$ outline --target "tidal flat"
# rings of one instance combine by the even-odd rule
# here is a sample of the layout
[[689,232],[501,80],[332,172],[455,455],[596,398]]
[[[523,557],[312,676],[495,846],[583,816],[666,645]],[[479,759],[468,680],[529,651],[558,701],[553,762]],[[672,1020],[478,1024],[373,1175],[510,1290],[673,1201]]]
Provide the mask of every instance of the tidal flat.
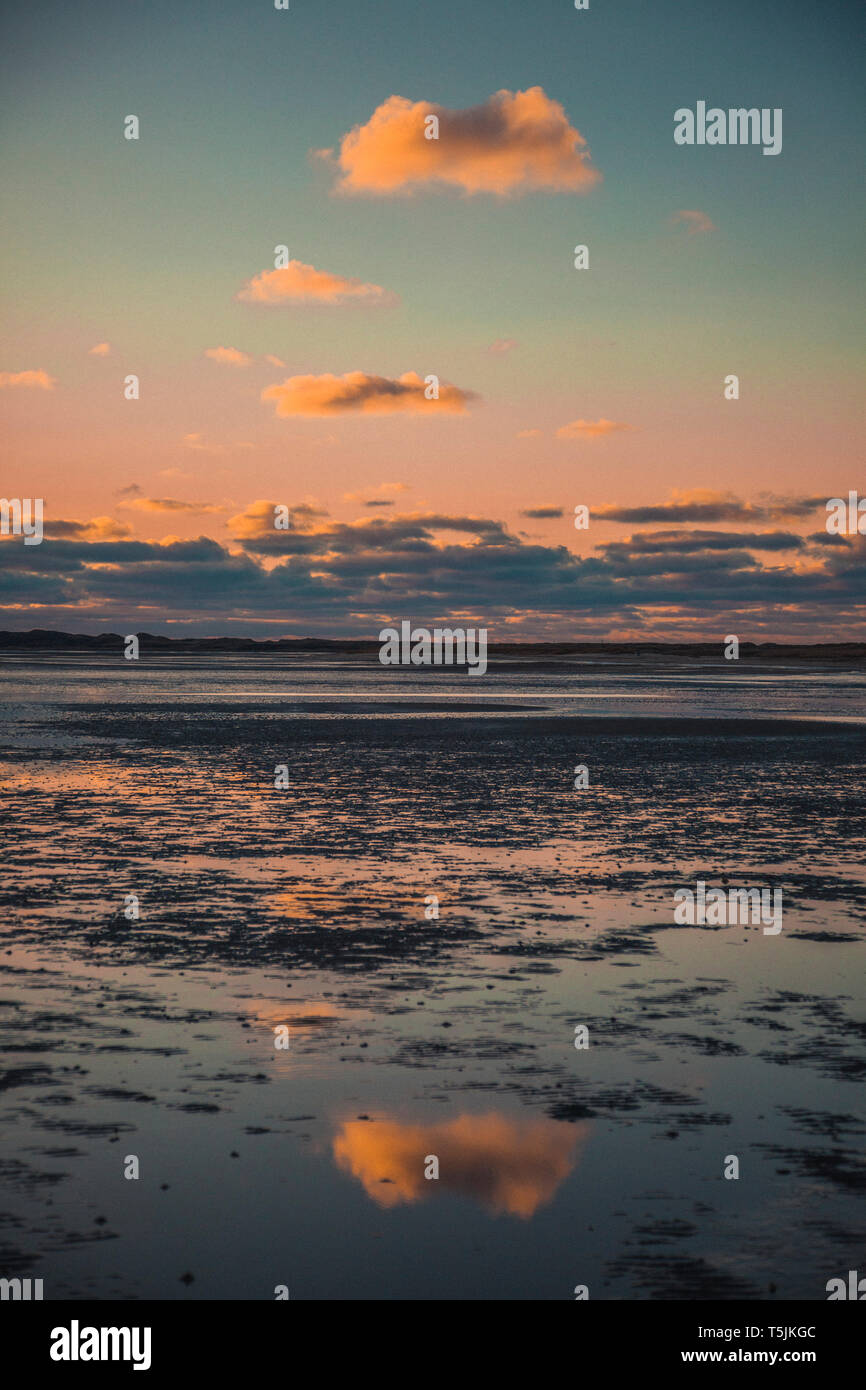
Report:
[[[271,1299],[282,1284],[294,1299],[570,1299],[582,1284],[594,1299],[826,1299],[825,1284],[862,1261],[866,1020],[862,988],[866,918],[863,676],[855,672],[744,675],[674,670],[514,672],[489,682],[416,681],[387,686],[380,671],[267,668],[253,656],[232,665],[167,659],[133,675],[107,659],[39,660],[3,668],[0,1014],[4,1056],[0,1085],[0,1275],[43,1278],[46,1299]],[[783,890],[784,929],[775,937],[756,924],[677,926],[674,893],[697,883]],[[588,767],[589,786],[575,789],[575,766]]]

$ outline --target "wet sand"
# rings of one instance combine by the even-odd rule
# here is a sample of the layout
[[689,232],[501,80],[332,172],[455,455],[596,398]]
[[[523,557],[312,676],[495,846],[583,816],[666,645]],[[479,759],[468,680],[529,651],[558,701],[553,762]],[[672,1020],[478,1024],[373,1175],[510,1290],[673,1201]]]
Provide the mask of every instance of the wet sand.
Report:
[[[439,714],[429,699],[413,715],[339,701],[314,705],[179,702],[109,707],[70,704],[16,723],[1,743],[5,838],[15,846],[3,880],[0,1018],[5,1045],[0,1272],[45,1278],[45,1298],[270,1298],[280,1282],[297,1298],[569,1298],[579,1282],[596,1298],[825,1298],[824,1283],[856,1264],[863,1178],[861,1096],[866,1054],[861,982],[866,915],[862,727],[818,720],[551,717],[541,712]],[[672,893],[698,880],[783,888],[785,930],[775,939],[756,926],[675,926]],[[573,768],[588,765],[590,788],[574,790]],[[123,917],[125,895],[138,895],[140,919]],[[723,1179],[726,1156],[739,1156],[740,1179]],[[275,765],[288,767],[289,790],[273,788]],[[590,1047],[574,1049],[574,1027],[588,1026]],[[423,1176],[429,1154],[439,1157],[439,1180]],[[289,1026],[289,1049],[274,1049],[278,1026]],[[140,1179],[124,1179],[124,1162],[139,1158]],[[425,899],[436,894],[439,919],[425,918]]]

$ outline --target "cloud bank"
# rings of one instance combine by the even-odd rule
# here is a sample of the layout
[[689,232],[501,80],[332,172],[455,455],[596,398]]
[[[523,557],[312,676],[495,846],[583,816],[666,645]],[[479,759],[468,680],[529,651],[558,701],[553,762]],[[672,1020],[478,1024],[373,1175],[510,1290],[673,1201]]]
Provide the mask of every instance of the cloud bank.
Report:
[[[350,523],[330,519],[321,505],[310,499],[291,506],[292,530],[274,530],[274,502],[260,500],[230,520],[231,541],[222,544],[203,535],[193,540],[140,541],[126,538],[109,517],[87,522],[46,519],[46,540],[39,546],[24,546],[22,537],[0,537],[0,626],[28,627],[132,623],[129,628],[191,630],[368,636],[408,615],[419,623],[447,625],[458,613],[491,629],[491,641],[598,638],[625,632],[674,640],[737,631],[744,640],[861,640],[866,606],[866,536],[841,537],[840,546],[782,531],[670,531],[634,534],[622,541],[598,543],[590,555],[578,555],[562,544],[540,544],[514,534],[496,518],[427,512],[364,516]],[[787,505],[806,506],[812,499],[790,499]]]

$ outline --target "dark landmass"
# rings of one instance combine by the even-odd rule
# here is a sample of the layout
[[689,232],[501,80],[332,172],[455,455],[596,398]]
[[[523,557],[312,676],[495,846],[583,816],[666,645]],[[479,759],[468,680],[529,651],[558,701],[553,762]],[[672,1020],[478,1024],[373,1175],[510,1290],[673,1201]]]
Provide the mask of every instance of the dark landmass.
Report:
[[[380,647],[378,639],[283,638],[262,640],[227,636],[174,638],[138,631],[140,651],[167,655],[197,653],[204,655],[228,652],[243,654],[304,655],[312,653],[377,657]],[[556,642],[488,643],[489,656],[538,659],[586,655],[668,657],[682,659],[721,658],[724,644],[721,637],[714,642]],[[96,635],[41,629],[22,631],[0,630],[0,652],[80,651],[97,653],[121,651],[126,634],[106,633]],[[739,660],[819,661],[827,663],[866,664],[866,643],[806,643],[800,644],[740,642]]]

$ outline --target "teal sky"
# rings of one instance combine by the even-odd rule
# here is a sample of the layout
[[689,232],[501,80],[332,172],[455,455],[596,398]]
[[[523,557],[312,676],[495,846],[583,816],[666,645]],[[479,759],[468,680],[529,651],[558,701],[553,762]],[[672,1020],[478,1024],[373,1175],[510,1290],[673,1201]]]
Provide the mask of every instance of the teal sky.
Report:
[[[298,256],[395,288],[405,310],[388,328],[395,362],[429,335],[431,353],[454,343],[502,322],[504,285],[514,337],[543,319],[562,348],[587,321],[604,337],[627,331],[637,341],[630,361],[635,373],[653,372],[659,320],[676,345],[688,347],[695,322],[703,320],[718,349],[740,348],[742,316],[748,305],[755,364],[770,371],[783,343],[786,362],[846,371],[856,339],[850,291],[863,278],[858,220],[863,103],[849,53],[863,33],[860,7],[852,3],[644,3],[596,0],[582,13],[560,0],[537,3],[293,3],[287,13],[263,3],[89,3],[28,5],[6,19],[3,48],[5,229],[17,250],[6,270],[23,318],[87,314],[116,287],[118,312],[134,313],[137,348],[160,363],[237,322],[231,294],[281,240]],[[538,84],[560,102],[585,138],[605,183],[587,195],[497,199],[444,194],[392,200],[330,198],[327,177],[309,167],[308,150],[333,144],[392,92],[458,107],[476,105],[501,86],[516,90]],[[784,109],[784,148],[775,159],[751,149],[682,149],[672,143],[673,110],[698,100]],[[710,262],[669,243],[668,219],[681,206],[704,209],[719,228],[720,247]],[[591,244],[594,271],[577,290],[568,250],[577,240]],[[143,135],[137,146],[122,140],[120,117],[139,113]],[[534,387],[549,378],[547,353],[522,367]],[[365,342],[368,324],[340,325],[347,352]],[[307,324],[311,347],[325,351],[332,325]],[[177,317],[165,323],[166,296],[177,298]],[[261,319],[250,327],[264,341],[273,325]],[[619,296],[610,302],[608,276],[615,277]]]

